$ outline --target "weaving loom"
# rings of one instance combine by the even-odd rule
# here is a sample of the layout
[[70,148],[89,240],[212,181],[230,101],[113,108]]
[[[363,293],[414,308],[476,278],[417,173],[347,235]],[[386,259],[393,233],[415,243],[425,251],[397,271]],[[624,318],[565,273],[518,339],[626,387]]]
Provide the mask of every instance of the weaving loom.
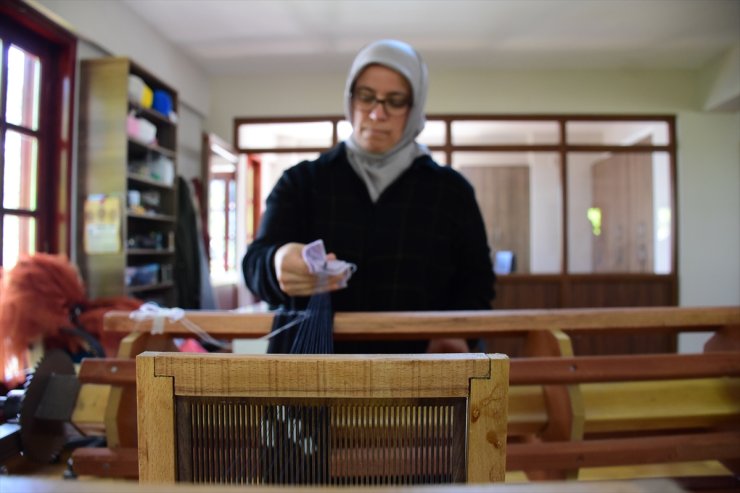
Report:
[[305,484],[328,485],[424,484],[503,481],[505,468],[508,359],[503,355],[467,354],[423,355],[257,355],[161,353],[146,352],[137,357],[137,393],[140,481],[145,482],[181,482],[239,484]]

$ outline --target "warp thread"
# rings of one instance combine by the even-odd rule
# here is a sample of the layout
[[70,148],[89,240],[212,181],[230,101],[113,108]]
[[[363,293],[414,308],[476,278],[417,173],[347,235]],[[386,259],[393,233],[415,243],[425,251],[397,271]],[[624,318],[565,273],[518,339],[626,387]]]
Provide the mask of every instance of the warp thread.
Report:
[[310,299],[296,333],[290,352],[292,354],[334,354],[333,335],[333,313],[331,305],[331,298],[328,292],[313,295]]
[[[323,289],[329,277],[340,274],[344,276],[343,282],[344,286],[357,268],[354,264],[340,260],[328,260],[322,239],[318,239],[304,246],[302,256],[307,265],[310,272],[316,275],[318,280],[317,293],[311,296],[305,309],[301,311],[278,310],[275,315],[271,332],[262,339],[270,340],[267,353],[312,354],[330,354],[334,353],[333,336],[333,313],[331,305],[331,294]],[[287,329],[293,329],[293,334],[284,334]]]
[[[268,436],[263,436],[265,461],[263,472],[266,482],[277,484],[321,484],[329,478],[329,445],[327,441],[330,425],[329,410],[321,405],[311,406],[280,406],[263,418],[263,424]],[[304,311],[276,311],[271,332],[266,338],[270,340],[267,353],[311,354],[334,354],[333,335],[333,314],[330,292],[324,289],[331,275],[343,274],[345,285],[356,269],[356,265],[339,260],[327,260],[323,242],[319,239],[303,247],[303,258],[312,273],[318,278],[317,293],[312,295]],[[284,458],[278,461],[276,457]]]
[[283,353],[290,354],[330,354],[334,353],[333,340],[333,314],[330,294],[327,292],[311,295],[305,310],[288,310],[280,309],[275,312],[271,332],[259,339],[269,341],[267,353],[275,354]]
[[232,347],[231,343],[216,339],[199,326],[187,318],[183,309],[178,307],[172,308],[161,307],[153,302],[146,302],[140,306],[137,310],[130,312],[129,317],[138,323],[142,323],[146,321],[151,321],[151,326],[150,333],[155,335],[164,333],[164,323],[166,319],[171,323],[179,323],[195,335],[202,341],[215,347],[226,350],[231,351]]

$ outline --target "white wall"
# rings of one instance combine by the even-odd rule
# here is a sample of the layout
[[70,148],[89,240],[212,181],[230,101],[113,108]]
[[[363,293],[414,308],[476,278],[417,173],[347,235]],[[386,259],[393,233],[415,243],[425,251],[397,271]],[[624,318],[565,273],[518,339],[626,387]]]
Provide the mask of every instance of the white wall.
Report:
[[703,109],[710,110],[721,108],[726,108],[732,105],[736,108],[740,105],[740,40],[733,47],[706,68],[703,72],[701,80],[700,90],[704,100]]
[[690,305],[740,304],[740,204],[740,113],[707,115],[699,112],[684,112],[681,117],[677,138],[680,146],[678,178],[679,252],[678,251],[681,278],[681,304]]
[[201,162],[202,134],[204,131],[204,118],[188,105],[181,102],[179,106],[178,123],[177,148],[177,157],[178,173],[188,180],[196,177],[201,178]]
[[[740,305],[740,113],[715,113],[703,111],[702,73],[690,71],[630,71],[462,72],[443,72],[430,67],[431,83],[427,109],[429,113],[492,113],[539,114],[548,113],[589,114],[598,113],[673,114],[677,115],[678,161],[678,222],[679,305]],[[208,128],[220,135],[232,136],[234,117],[285,116],[343,114],[342,95],[345,73],[336,74],[238,78],[234,77],[214,78],[211,83],[211,110],[207,122]]]
[[593,241],[572,241],[576,239],[593,239],[593,227],[584,212],[594,205],[592,198],[592,167],[597,160],[606,156],[592,153],[584,154],[575,154],[569,155],[568,190],[578,190],[578,193],[569,193],[567,217],[569,231],[568,254],[568,268],[571,273],[589,273],[593,271]]
[[253,117],[266,116],[326,115],[343,114],[342,95],[344,88],[344,74],[296,74],[270,77],[265,76],[239,77],[215,77],[211,79],[211,109],[206,124],[210,131],[224,137],[233,144],[233,121],[234,117],[249,116]]
[[100,47],[103,52],[118,56],[130,57],[138,64],[158,77],[178,91],[180,102],[184,102],[203,117],[209,113],[209,81],[207,75],[180,51],[167,41],[145,20],[135,14],[122,3],[115,0],[35,0],[28,3],[47,9],[60,18],[80,37]]

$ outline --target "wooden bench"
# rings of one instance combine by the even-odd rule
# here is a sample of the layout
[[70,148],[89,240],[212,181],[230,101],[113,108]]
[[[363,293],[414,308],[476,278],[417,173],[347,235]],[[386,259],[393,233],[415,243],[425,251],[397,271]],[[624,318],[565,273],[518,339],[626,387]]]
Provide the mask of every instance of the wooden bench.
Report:
[[[740,457],[740,361],[737,351],[711,354],[520,358],[512,361],[509,432],[511,436],[507,456],[507,470],[525,470],[531,479],[577,478],[581,468],[719,460],[737,474],[736,462]],[[547,411],[546,422],[527,418],[527,403],[541,393],[545,394],[544,407]],[[547,398],[547,391],[556,393]]]
[[[429,338],[457,336],[486,338],[502,334],[524,338],[527,357],[511,359],[508,471],[525,470],[529,479],[575,478],[581,468],[630,464],[718,460],[737,475],[740,458],[738,427],[740,420],[740,385],[737,377],[740,358],[740,307],[646,308],[493,311],[479,312],[339,313],[334,320],[336,339],[369,339]],[[706,346],[707,350],[723,350],[713,354],[683,355],[670,354],[656,355],[585,356],[573,354],[569,336],[583,332],[618,333],[633,331],[650,331],[672,334],[687,332],[713,332],[713,336]],[[214,337],[226,339],[260,337],[270,330],[272,314],[217,312],[187,312],[186,317]],[[148,324],[131,320],[127,313],[110,313],[106,318],[106,330],[129,333],[118,356],[129,358],[150,347],[150,341],[191,334],[181,323],[164,321],[163,336],[151,337]],[[87,360],[82,364],[81,378],[108,373],[112,365],[129,376],[124,388],[133,386],[133,360],[123,361]],[[93,456],[116,458],[132,444],[110,442],[108,452],[81,449],[72,457],[81,475],[88,464],[100,465]],[[119,397],[118,402],[109,403],[109,425],[119,429],[113,435],[135,437],[135,426],[123,424],[120,411],[127,408]]]

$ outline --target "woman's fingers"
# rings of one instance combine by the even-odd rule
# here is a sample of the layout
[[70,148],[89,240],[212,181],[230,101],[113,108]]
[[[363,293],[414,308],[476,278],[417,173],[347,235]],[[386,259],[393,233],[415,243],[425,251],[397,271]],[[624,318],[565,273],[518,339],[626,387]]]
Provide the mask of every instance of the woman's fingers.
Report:
[[[346,276],[342,274],[327,276],[323,274],[311,274],[302,256],[303,243],[287,243],[279,248],[275,253],[274,264],[277,279],[281,290],[290,296],[309,296],[313,294],[334,291],[346,287]],[[336,255],[332,253],[326,255],[327,260],[336,260]]]
[[291,296],[309,296],[313,294],[334,291],[345,287],[344,276],[340,275],[334,276],[312,275],[314,274],[300,275],[287,273],[283,278],[279,280],[281,289],[287,294]]

